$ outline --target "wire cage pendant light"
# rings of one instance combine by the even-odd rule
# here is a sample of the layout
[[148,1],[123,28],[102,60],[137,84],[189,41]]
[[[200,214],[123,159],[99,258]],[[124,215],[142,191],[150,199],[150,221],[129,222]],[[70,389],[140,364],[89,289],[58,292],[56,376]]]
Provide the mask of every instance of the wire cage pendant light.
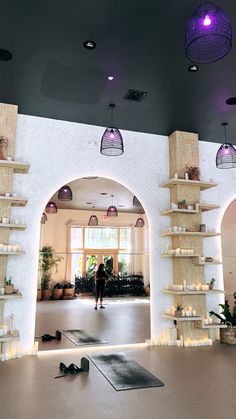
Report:
[[205,64],[214,62],[221,59],[230,51],[232,44],[232,31],[229,19],[222,8],[214,3],[206,1],[200,4],[198,8],[193,13],[187,24],[187,29],[185,35],[185,55],[193,62],[199,64]]
[[64,185],[63,188],[62,186],[58,192],[58,199],[64,201],[71,201],[73,198],[72,190],[71,189],[68,185]]
[[143,227],[145,224],[144,220],[142,220],[144,219],[140,217],[138,218],[137,219],[135,225],[135,227]]
[[91,215],[88,222],[88,226],[97,226],[98,224],[98,217],[95,215]]
[[118,156],[124,153],[124,145],[122,136],[120,132],[113,124],[113,111],[116,105],[114,104],[110,104],[109,106],[111,110],[111,126],[107,128],[103,134],[101,141],[100,149],[100,153],[107,156]]
[[55,202],[53,201],[49,201],[46,206],[46,210],[45,208],[46,213],[55,214],[57,213],[57,206]]
[[45,212],[44,211],[41,217],[41,224],[45,224],[45,223],[47,220],[47,216]]
[[117,208],[113,205],[113,195],[111,195],[112,199],[112,205],[109,206],[107,210],[107,216],[109,217],[113,217],[118,216],[118,212]]
[[226,122],[224,122],[220,125],[224,127],[225,142],[220,147],[216,155],[216,167],[220,169],[228,169],[236,167],[236,150],[234,146],[230,143],[227,142],[226,135],[226,126],[229,124]]

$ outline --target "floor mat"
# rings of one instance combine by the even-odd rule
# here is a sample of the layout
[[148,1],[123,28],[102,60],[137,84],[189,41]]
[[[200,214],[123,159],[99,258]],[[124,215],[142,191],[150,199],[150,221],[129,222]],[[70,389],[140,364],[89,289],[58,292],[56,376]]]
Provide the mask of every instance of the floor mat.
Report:
[[111,353],[103,355],[95,355],[89,356],[90,359],[99,370],[115,389],[117,391],[135,389],[151,387],[159,387],[164,386],[164,384],[135,361],[129,358],[125,353],[121,352]]
[[60,330],[63,336],[64,336],[77,346],[95,345],[108,343],[108,342],[97,338],[86,333],[84,330],[73,329],[71,330]]

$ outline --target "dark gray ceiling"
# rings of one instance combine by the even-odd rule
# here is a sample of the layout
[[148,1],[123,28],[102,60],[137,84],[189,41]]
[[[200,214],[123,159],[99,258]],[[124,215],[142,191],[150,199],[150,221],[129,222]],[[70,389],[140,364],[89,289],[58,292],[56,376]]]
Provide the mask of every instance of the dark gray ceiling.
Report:
[[[229,122],[228,139],[236,145],[236,106],[229,106],[224,103],[227,98],[236,95],[236,49],[234,42],[231,51],[224,59],[212,64],[202,65],[199,73],[190,73],[186,70],[191,63],[184,57],[184,35],[187,20],[201,1],[178,0],[127,0],[123,1],[99,0],[86,1],[74,0],[42,0],[38,2],[30,0],[6,0],[1,2],[0,47],[10,50],[14,58],[7,62],[0,61],[0,101],[18,104],[20,113],[97,125],[104,126],[109,125],[110,117],[109,103],[115,102],[117,106],[115,113],[115,124],[122,129],[167,135],[176,130],[198,132],[201,140],[216,142],[222,142],[224,136],[221,124],[225,119]],[[223,7],[230,18],[234,39],[236,23],[236,0],[217,0],[217,4]],[[126,101],[123,98],[129,88],[147,91],[147,97],[140,103]],[[88,38],[96,41],[97,47],[94,51],[84,49],[83,42]],[[114,76],[112,83],[106,79],[109,74]]]

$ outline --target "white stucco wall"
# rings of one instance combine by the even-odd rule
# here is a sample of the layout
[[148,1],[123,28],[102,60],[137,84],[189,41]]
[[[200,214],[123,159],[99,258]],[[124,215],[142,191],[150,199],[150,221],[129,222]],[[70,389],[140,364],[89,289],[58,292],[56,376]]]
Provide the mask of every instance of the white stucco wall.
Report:
[[[16,257],[9,257],[8,274],[12,276],[15,284],[23,294],[23,300],[6,302],[5,315],[16,313],[16,325],[20,332],[22,349],[26,351],[31,349],[33,343],[36,302],[38,252],[39,248],[40,218],[46,204],[55,191],[59,189],[62,185],[80,177],[93,175],[109,178],[122,184],[132,191],[142,203],[148,218],[149,226],[150,273],[151,281],[151,337],[158,337],[161,327],[168,327],[171,323],[162,318],[161,313],[167,309],[172,303],[172,298],[163,294],[161,290],[166,284],[171,282],[171,260],[162,259],[160,255],[169,239],[160,237],[159,232],[171,223],[169,217],[160,217],[160,211],[169,207],[169,189],[159,188],[160,183],[169,178],[168,161],[168,138],[163,136],[132,132],[122,131],[125,147],[124,155],[117,157],[106,157],[99,153],[100,141],[104,128],[23,115],[18,116],[15,160],[30,162],[31,167],[28,175],[16,174],[14,178],[14,192],[29,199],[28,205],[24,208],[13,208],[11,216],[24,219],[29,227],[23,232],[17,232],[11,233],[11,242],[21,242],[27,255]],[[217,171],[214,160],[218,145],[200,141],[200,152],[202,176],[204,180],[212,178],[219,182],[219,187],[202,193],[208,202],[223,204],[221,209],[204,214],[204,221],[211,226],[219,229],[224,209],[232,198],[232,190],[236,190],[236,178],[234,179],[231,171]],[[205,239],[205,254],[215,256],[220,254],[220,239]],[[214,267],[206,267],[207,278],[211,276],[210,269],[214,270],[214,277],[217,273],[217,286],[222,287],[222,268]],[[217,305],[219,298],[209,299],[210,309]],[[98,146],[88,145],[96,141]],[[211,245],[213,250],[208,250]]]

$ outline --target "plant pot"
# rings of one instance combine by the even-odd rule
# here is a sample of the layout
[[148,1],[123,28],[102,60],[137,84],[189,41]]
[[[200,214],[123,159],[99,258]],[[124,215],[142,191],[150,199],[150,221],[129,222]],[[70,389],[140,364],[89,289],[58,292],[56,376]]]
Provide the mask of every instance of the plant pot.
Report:
[[42,290],[40,289],[38,290],[37,291],[37,301],[41,301],[42,299]]
[[176,309],[175,314],[176,317],[181,317],[182,315],[182,311],[177,311]]
[[189,178],[190,180],[194,180],[199,181],[200,179],[199,180],[199,175],[191,175]]
[[57,288],[53,290],[52,293],[52,298],[53,300],[57,300],[62,299],[63,293],[63,289],[59,289]]
[[221,329],[220,330],[220,341],[221,343],[230,344],[236,345],[236,326],[227,326],[227,328]]
[[151,287],[147,286],[145,287],[144,288],[144,292],[146,296],[150,296],[150,288]]
[[10,295],[8,294],[13,294],[14,290],[14,285],[5,285],[4,288],[4,294]]
[[48,300],[50,299],[51,291],[50,289],[44,289],[46,290],[42,290],[42,299],[44,300]]
[[75,290],[74,288],[64,288],[63,291],[63,299],[65,296],[65,299],[70,299],[74,298]]
[[185,204],[178,204],[178,209],[187,209],[187,205]]
[[0,147],[0,160],[5,160],[5,157],[4,156],[2,147]]

